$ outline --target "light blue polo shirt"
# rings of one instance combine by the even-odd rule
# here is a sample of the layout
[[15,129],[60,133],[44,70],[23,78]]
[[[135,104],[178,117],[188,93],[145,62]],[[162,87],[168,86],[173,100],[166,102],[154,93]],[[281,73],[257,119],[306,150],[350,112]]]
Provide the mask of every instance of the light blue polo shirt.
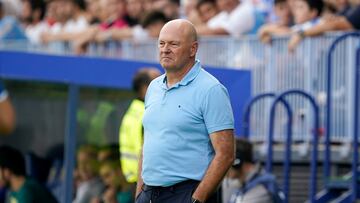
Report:
[[142,177],[146,185],[157,186],[169,186],[188,179],[201,180],[214,156],[214,150],[211,144],[210,138],[210,134],[217,131],[234,128],[234,122],[233,115],[228,93],[226,89],[217,79],[202,68],[198,59],[193,67],[181,81],[170,88],[167,87],[165,74],[152,81],[148,88],[145,100],[145,111],[143,119],[144,131],[143,161],[142,170]]

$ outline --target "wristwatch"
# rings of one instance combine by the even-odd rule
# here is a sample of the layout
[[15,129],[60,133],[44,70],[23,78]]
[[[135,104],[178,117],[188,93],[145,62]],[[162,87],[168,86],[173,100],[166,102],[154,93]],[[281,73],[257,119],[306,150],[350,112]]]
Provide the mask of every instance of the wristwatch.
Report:
[[305,30],[300,30],[295,33],[298,34],[302,39],[306,37],[304,31]]
[[199,200],[192,198],[192,203],[204,203]]

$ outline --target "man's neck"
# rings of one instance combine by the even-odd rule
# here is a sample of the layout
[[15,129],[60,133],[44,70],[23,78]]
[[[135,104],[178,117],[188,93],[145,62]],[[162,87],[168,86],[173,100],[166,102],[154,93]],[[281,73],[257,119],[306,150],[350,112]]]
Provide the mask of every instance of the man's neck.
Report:
[[10,184],[12,191],[18,192],[23,185],[24,185],[26,178],[23,176],[13,176],[10,181]]
[[181,81],[191,69],[194,66],[195,62],[196,61],[192,61],[185,65],[185,67],[179,70],[175,71],[167,71],[166,74],[167,80],[167,84],[168,88],[169,88],[173,86],[177,83]]

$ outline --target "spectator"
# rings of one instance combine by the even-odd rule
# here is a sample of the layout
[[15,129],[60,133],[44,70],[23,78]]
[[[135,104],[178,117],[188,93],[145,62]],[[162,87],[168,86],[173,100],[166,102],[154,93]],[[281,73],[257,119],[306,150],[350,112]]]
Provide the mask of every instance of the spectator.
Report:
[[[40,37],[41,33],[45,32],[50,29],[51,25],[44,21],[45,15],[45,10],[47,6],[44,1],[38,0],[23,0],[23,11],[21,16],[21,20],[24,28],[26,36],[32,44],[40,44]],[[48,9],[48,14],[51,15],[51,7],[52,3],[49,3]]]
[[44,18],[46,5],[44,1],[40,0],[22,0],[22,12],[20,17],[22,24],[26,27],[29,25],[33,25],[41,22],[43,19]]
[[133,203],[134,189],[129,183],[127,183],[125,178],[122,172],[121,167],[118,161],[107,161],[102,164],[100,168],[100,175],[103,181],[106,186],[106,189],[101,196],[101,198],[97,198],[93,199],[91,203],[98,203],[102,202],[107,203]]
[[269,43],[271,38],[269,37],[272,36],[287,35],[293,33],[306,30],[320,23],[320,16],[323,10],[324,4],[322,0],[294,0],[293,5],[291,8],[294,19],[295,25],[291,27],[284,26],[280,26],[272,27],[270,26],[261,28],[258,34],[259,34],[260,40],[265,43]]
[[100,7],[101,17],[100,30],[106,30],[111,28],[115,28],[120,29],[127,27],[128,25],[124,18],[126,14],[126,4],[125,0],[100,0]]
[[83,12],[84,6],[84,2],[81,0],[53,0],[57,2],[57,6],[56,10],[57,14],[57,22],[54,24],[49,32],[45,32],[41,34],[41,38],[44,43],[52,42],[57,41],[68,41],[72,40],[75,36],[80,34],[84,30],[88,27],[88,22]]
[[200,18],[202,22],[206,24],[208,21],[219,13],[218,7],[217,6],[215,0],[199,0],[196,5],[196,9],[198,12]]
[[100,22],[100,15],[99,11],[100,7],[100,3],[99,0],[86,0],[85,9],[85,15],[89,24],[92,25],[99,24]]
[[202,24],[202,21],[199,15],[199,13],[197,9],[196,10],[197,1],[191,0],[183,0],[182,3],[182,7],[180,11],[181,15],[180,18],[185,18],[187,19],[195,25],[199,25]]
[[333,6],[334,6],[336,10],[339,13],[337,14],[344,15],[351,7],[349,0],[328,0],[327,3],[328,3]]
[[242,187],[234,191],[230,198],[229,203],[235,203],[239,202],[248,203],[278,203],[283,202],[284,198],[284,194],[279,188],[277,184],[274,176],[265,172],[262,168],[260,163],[254,163],[253,157],[252,144],[244,139],[238,139],[236,142],[236,157],[233,165],[230,170],[229,177],[230,179],[234,179],[239,181]]
[[277,25],[282,26],[286,26],[288,27],[292,25],[293,21],[290,8],[288,3],[287,0],[275,0],[274,3],[274,12],[277,18],[276,23]]
[[21,6],[22,8],[21,0],[1,0],[1,1],[3,4],[5,12],[5,15],[10,16],[18,17],[21,16],[21,11],[22,13]]
[[40,202],[53,203],[57,202],[50,192],[46,190],[44,186],[43,186],[35,180],[26,177],[25,168],[25,161],[23,155],[17,150],[11,147],[5,146],[0,146],[0,170],[1,178],[6,184],[10,186],[10,193],[7,202],[30,203],[38,203]]
[[119,150],[119,146],[116,144],[112,144],[114,145],[106,145],[102,147],[98,150],[97,159],[99,163],[102,163],[106,161],[118,161],[120,158]]
[[101,194],[104,189],[104,185],[103,184],[98,176],[99,166],[97,159],[97,151],[96,147],[90,145],[86,145],[79,148],[77,155],[77,173],[79,180],[79,184],[77,188],[76,195],[73,203],[89,203],[92,198],[100,197]]
[[249,34],[256,33],[257,29],[263,24],[265,19],[262,13],[257,10],[253,4],[249,1],[244,0],[240,2],[237,0],[217,0],[217,5],[221,12],[217,15],[208,21],[207,25],[198,27],[196,28],[199,35],[223,35],[240,36],[244,34]]
[[76,45],[75,49],[77,53],[81,54],[85,52],[85,48],[87,44],[94,41],[97,42],[103,42],[112,40],[116,40],[133,39],[137,41],[142,41],[150,38],[154,38],[158,37],[161,28],[168,20],[162,12],[158,11],[151,11],[149,14],[145,14],[144,18],[142,22],[142,26],[136,26],[131,28],[115,29],[116,28],[105,30],[107,31],[102,31],[96,28],[91,29],[80,38],[76,41]]
[[143,142],[143,134],[142,119],[144,112],[144,100],[147,89],[151,81],[160,75],[159,69],[154,68],[143,68],[138,71],[135,75],[132,82],[133,90],[136,94],[137,98],[133,100],[124,116],[120,127],[119,136],[119,143],[120,147],[121,159],[122,170],[126,178],[129,183],[134,183],[134,186],[136,186],[138,175],[138,163],[140,155]]
[[13,131],[15,127],[15,113],[14,109],[7,92],[1,80],[0,81],[0,135],[7,135],[13,132]]
[[274,13],[276,17],[276,19],[274,23],[267,24],[262,26],[259,31],[258,34],[260,38],[261,41],[265,43],[269,43],[271,39],[270,32],[279,34],[283,32],[288,33],[289,28],[292,24],[292,17],[290,9],[290,6],[287,0],[275,0],[274,3]]
[[165,16],[170,20],[180,18],[180,0],[156,0],[153,2],[152,9],[155,10],[164,12]]
[[150,38],[157,38],[162,27],[168,20],[162,12],[158,11],[153,11],[147,14],[146,14],[142,22],[142,26],[137,26],[133,28],[128,28],[120,30],[116,29],[112,29],[107,31],[108,32],[100,32],[95,38],[97,42],[102,42],[105,40],[122,40],[131,38],[135,40],[139,41]]
[[125,19],[127,23],[130,27],[136,26],[136,25],[140,24],[140,22],[141,18],[144,13],[143,0],[127,0],[126,3],[126,13]]
[[342,16],[332,16],[325,19],[323,19],[323,22],[306,30],[300,30],[297,32],[293,33],[289,41],[288,45],[289,51],[294,51],[298,44],[306,37],[317,36],[329,31],[344,31],[359,30],[360,28],[360,5],[357,5],[352,8]]
[[0,0],[0,40],[26,40],[26,37],[24,31],[21,26],[20,24],[15,17],[11,16],[7,16],[5,13],[6,11],[4,7],[4,5]]

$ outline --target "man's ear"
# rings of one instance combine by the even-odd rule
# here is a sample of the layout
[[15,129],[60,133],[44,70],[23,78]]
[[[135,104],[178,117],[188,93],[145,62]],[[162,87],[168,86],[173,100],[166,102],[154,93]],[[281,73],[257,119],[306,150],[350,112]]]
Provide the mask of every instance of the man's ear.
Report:
[[191,50],[189,51],[191,51],[191,55],[189,56],[194,57],[195,57],[196,54],[198,49],[198,42],[196,41],[194,41],[191,46]]

